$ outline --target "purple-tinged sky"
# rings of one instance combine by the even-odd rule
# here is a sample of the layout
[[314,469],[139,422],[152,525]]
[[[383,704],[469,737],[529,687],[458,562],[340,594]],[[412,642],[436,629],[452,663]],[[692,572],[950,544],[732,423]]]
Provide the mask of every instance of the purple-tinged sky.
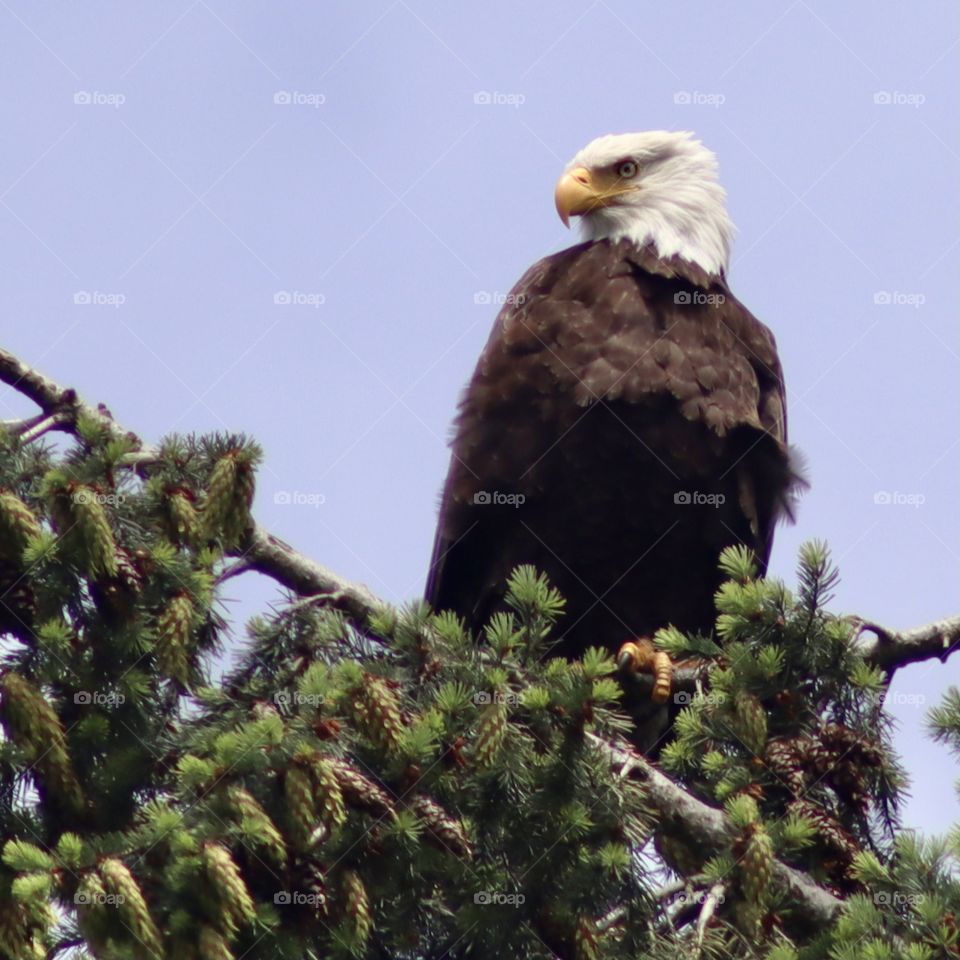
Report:
[[[827,538],[844,573],[834,606],[898,628],[955,613],[960,602],[958,261],[960,257],[960,134],[958,130],[960,11],[954,3],[776,2],[639,4],[621,1],[460,4],[406,0],[343,3],[34,3],[0,0],[0,50],[6,95],[0,104],[0,225],[6,346],[152,440],[172,431],[245,430],[266,447],[256,509],[261,522],[319,560],[397,602],[418,595],[429,555],[449,421],[502,297],[533,260],[572,242],[552,211],[552,185],[567,158],[597,134],[657,128],[693,129],[717,154],[738,234],[730,277],[734,292],[776,332],[788,380],[792,440],[806,453],[813,482],[795,527],[780,531],[772,570],[792,581],[797,547],[804,538]],[[913,825],[941,829],[957,815],[953,764],[921,735],[924,712],[959,671],[954,662],[918,665],[899,674],[891,697],[906,763],[918,779],[906,819]],[[242,620],[273,596],[272,586],[247,576],[232,585],[232,612]],[[0,419],[29,409],[5,391]]]

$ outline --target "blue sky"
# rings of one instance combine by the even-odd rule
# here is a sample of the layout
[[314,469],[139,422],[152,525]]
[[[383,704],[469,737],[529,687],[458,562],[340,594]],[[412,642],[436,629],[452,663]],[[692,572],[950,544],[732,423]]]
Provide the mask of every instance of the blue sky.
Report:
[[[779,531],[772,571],[792,582],[797,547],[805,538],[827,538],[844,574],[833,607],[901,628],[957,612],[960,565],[957,276],[960,257],[958,92],[960,17],[953,3],[775,2],[640,4],[615,0],[467,5],[413,0],[313,4],[196,2],[49,3],[0,0],[0,49],[6,94],[0,105],[0,248],[4,264],[5,345],[62,383],[73,385],[151,442],[172,431],[244,430],[266,448],[255,511],[265,526],[336,570],[396,602],[418,595],[429,557],[450,419],[504,294],[533,261],[574,241],[553,213],[552,185],[569,156],[598,134],[660,128],[692,129],[717,153],[738,233],[729,280],[736,295],[775,331],[787,377],[792,440],[805,452],[813,484],[794,527]],[[917,778],[907,820],[937,830],[956,818],[955,766],[921,735],[923,713],[958,674],[957,661],[903,670],[892,692],[905,760]],[[275,595],[272,586],[249,575],[231,584],[229,610],[241,622]],[[0,417],[15,417],[30,408],[4,391]]]

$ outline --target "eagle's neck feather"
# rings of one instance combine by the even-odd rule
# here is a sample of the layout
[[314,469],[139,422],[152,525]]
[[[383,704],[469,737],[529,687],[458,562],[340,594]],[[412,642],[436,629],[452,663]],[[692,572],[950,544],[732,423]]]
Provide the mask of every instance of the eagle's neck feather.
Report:
[[669,189],[641,188],[635,201],[598,209],[581,218],[584,238],[590,240],[608,239],[614,241],[625,239],[641,247],[653,244],[661,258],[677,257],[697,265],[711,276],[722,276],[727,269],[734,226],[727,213],[723,188],[717,182],[701,181],[669,184]]

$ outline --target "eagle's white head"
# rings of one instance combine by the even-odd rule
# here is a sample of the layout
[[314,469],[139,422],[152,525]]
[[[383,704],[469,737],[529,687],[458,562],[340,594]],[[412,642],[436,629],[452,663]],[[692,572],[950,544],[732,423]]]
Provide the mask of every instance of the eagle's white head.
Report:
[[734,229],[725,207],[725,192],[718,182],[716,156],[688,132],[650,131],[598,137],[574,156],[556,186],[556,206],[562,221],[569,226],[569,216],[580,216],[585,239],[628,239],[641,246],[652,242],[662,258],[675,256],[698,265],[710,275],[720,275],[728,266],[730,244]]

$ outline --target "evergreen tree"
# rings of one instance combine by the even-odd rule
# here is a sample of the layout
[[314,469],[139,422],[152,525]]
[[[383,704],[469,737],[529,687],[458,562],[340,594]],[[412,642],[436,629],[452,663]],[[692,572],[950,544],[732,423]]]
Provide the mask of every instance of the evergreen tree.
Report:
[[[668,627],[654,641],[675,661],[671,738],[654,762],[631,751],[631,722],[620,708],[626,679],[605,650],[590,650],[576,663],[544,657],[564,601],[536,570],[519,567],[510,580],[506,607],[474,638],[454,616],[415,604],[394,610],[258,529],[250,514],[260,450],[244,436],[174,437],[149,450],[110,419],[0,351],[0,377],[40,404],[41,413],[0,432],[0,828],[0,958],[90,957],[201,960],[339,958],[713,958],[926,960],[960,955],[960,829],[939,840],[902,830],[897,811],[906,780],[892,749],[883,698],[891,674],[902,663],[946,654],[960,637],[957,620],[897,635],[827,611],[836,576],[824,546],[810,543],[800,554],[796,589],[759,577],[746,550],[726,550],[714,634],[688,637]],[[225,581],[247,568],[270,574],[290,591],[283,607],[249,624],[249,642],[221,683],[209,681],[225,626],[215,607]],[[960,693],[953,690],[931,716],[931,732],[960,755]],[[48,443],[52,430],[65,432],[67,444]]]

